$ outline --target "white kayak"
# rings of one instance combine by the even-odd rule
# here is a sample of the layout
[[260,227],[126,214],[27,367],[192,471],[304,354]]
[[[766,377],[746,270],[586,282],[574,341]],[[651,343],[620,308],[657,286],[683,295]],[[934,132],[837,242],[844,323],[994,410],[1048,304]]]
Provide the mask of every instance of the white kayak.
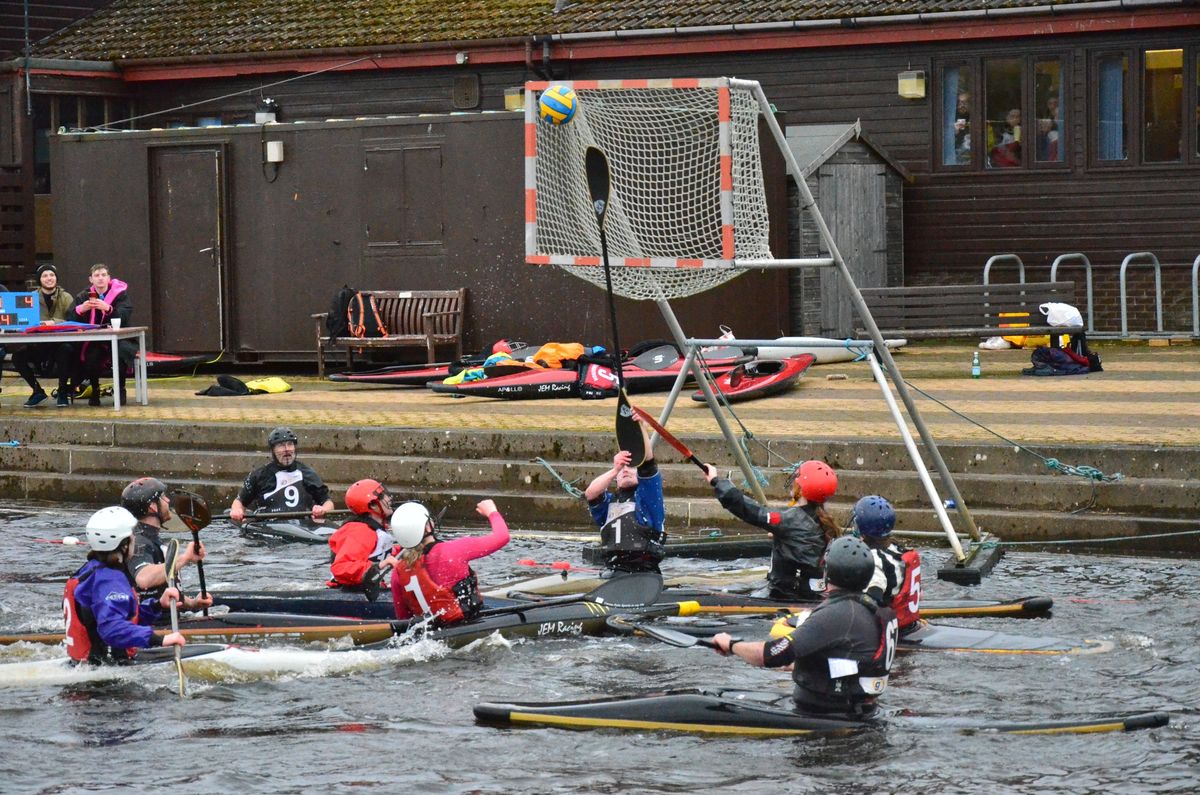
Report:
[[[598,572],[586,570],[573,570],[555,574],[513,580],[493,586],[482,593],[485,598],[506,598],[506,594],[514,592],[544,596],[558,596],[585,593],[597,587],[606,581]],[[666,587],[719,588],[749,584],[759,584],[765,581],[769,569],[765,566],[738,569],[680,574],[664,574],[663,582]]]
[[[240,681],[268,679],[286,675],[326,676],[366,670],[376,670],[394,661],[419,659],[431,655],[432,647],[422,650],[423,642],[402,648],[373,650],[358,649],[322,650],[241,647],[222,644],[190,644],[184,647],[182,663],[187,677],[206,681]],[[139,650],[133,664],[95,666],[74,664],[64,656],[0,664],[0,687],[51,686],[137,678],[150,669],[168,670],[173,677],[174,649]]]
[[[822,364],[852,361],[858,357],[861,349],[846,348],[844,340],[816,337],[780,337],[777,342],[798,343],[802,347],[766,346],[758,347],[757,358],[761,360],[784,359],[804,353],[812,354],[815,358],[815,364]],[[894,350],[902,347],[908,343],[906,339],[885,340],[889,349]],[[818,343],[837,343],[837,347],[829,347]]]

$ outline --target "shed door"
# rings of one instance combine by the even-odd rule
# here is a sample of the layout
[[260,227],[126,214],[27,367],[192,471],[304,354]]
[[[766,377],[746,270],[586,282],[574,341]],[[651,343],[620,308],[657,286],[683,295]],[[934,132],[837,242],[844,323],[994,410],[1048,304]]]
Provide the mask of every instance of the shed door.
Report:
[[224,349],[226,340],[222,289],[225,263],[223,233],[223,154],[221,148],[156,148],[151,150],[151,191],[152,235],[151,292],[153,299],[153,334],[155,347],[174,353],[216,352]]
[[[886,171],[882,164],[827,164],[819,170],[818,204],[851,275],[858,287],[887,287],[887,266],[885,205]],[[845,339],[852,334],[855,319],[849,298],[837,270],[825,268],[821,272],[821,335]]]

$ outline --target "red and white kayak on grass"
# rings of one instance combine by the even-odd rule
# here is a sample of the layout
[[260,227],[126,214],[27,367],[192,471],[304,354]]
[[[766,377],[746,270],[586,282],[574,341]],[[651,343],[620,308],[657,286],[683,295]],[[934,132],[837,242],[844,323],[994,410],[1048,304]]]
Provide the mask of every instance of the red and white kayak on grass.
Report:
[[[772,396],[786,391],[791,388],[817,359],[812,353],[806,353],[781,360],[765,360],[761,359],[738,365],[715,379],[714,387],[729,402],[737,402]],[[705,398],[701,390],[691,395],[694,401],[703,402]]]

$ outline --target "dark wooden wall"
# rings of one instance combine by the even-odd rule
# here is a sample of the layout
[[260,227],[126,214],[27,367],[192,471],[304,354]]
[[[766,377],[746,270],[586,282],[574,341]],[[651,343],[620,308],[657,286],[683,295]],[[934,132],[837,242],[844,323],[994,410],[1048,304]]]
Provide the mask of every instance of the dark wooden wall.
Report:
[[[523,243],[523,117],[515,112],[260,127],[255,126],[55,136],[53,143],[56,258],[63,283],[76,289],[84,286],[88,265],[102,260],[131,285],[136,323],[154,325],[159,312],[193,312],[197,323],[217,323],[216,312],[196,312],[202,295],[180,307],[153,305],[150,175],[150,152],[167,147],[223,147],[227,188],[225,257],[229,348],[241,361],[311,359],[315,351],[310,313],[326,310],[334,291],[344,284],[366,289],[428,289],[468,287],[466,348],[479,349],[504,336],[534,342],[558,340],[604,344],[610,335],[604,292],[557,268],[525,265]],[[731,324],[742,336],[776,336],[789,330],[784,272],[749,273],[716,290],[672,304],[689,334],[716,336],[719,323]],[[398,171],[394,181],[363,168],[376,153],[405,146],[437,150],[441,173],[419,172],[425,182],[399,189],[407,178]],[[617,300],[623,343],[668,336],[655,304]],[[412,241],[389,244],[367,225],[392,213],[419,218]],[[285,161],[277,168],[262,164],[262,138],[284,142]],[[776,176],[772,182],[776,206],[783,207],[783,182]],[[152,340],[158,348],[172,349],[172,340]]]

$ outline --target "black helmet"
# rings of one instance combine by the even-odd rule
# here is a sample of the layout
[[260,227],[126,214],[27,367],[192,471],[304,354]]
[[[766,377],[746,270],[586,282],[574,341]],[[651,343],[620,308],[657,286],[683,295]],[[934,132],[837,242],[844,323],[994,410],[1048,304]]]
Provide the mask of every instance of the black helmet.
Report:
[[128,484],[123,491],[121,505],[132,514],[135,518],[140,519],[149,515],[149,506],[169,491],[167,485],[162,481],[152,477],[142,477]]
[[829,583],[845,590],[854,591],[862,591],[869,583],[875,570],[875,562],[872,552],[860,539],[849,536],[837,538],[829,547],[825,557],[826,577]]
[[298,438],[290,428],[286,427],[277,427],[268,434],[267,440],[268,450],[273,450],[274,446],[287,442],[298,443]]

